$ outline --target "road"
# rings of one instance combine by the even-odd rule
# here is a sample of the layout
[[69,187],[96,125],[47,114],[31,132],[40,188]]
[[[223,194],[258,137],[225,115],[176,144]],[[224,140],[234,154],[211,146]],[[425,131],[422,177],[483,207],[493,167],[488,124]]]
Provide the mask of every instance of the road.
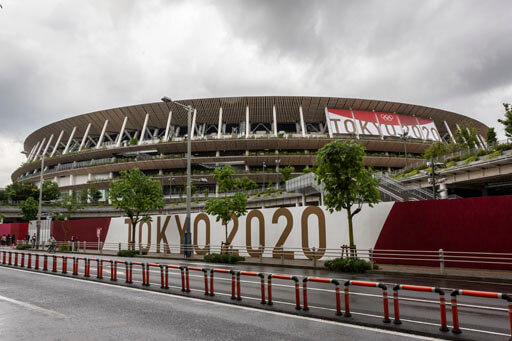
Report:
[[213,302],[130,288],[55,276],[50,274],[29,272],[11,268],[0,267],[0,276],[2,280],[0,286],[0,331],[2,340],[64,340],[68,339],[81,340],[117,340],[121,339],[146,340],[264,340],[272,339],[287,340],[310,340],[320,337],[324,340],[420,340],[424,338],[393,332],[332,322]]
[[[242,277],[241,289],[243,298],[241,302],[231,301],[231,275],[215,274],[215,297],[204,297],[203,272],[190,272],[190,281],[192,292],[186,295],[228,304],[240,304],[250,307],[261,308],[288,313],[299,314],[303,317],[312,316],[331,319],[342,322],[351,322],[406,332],[421,333],[439,337],[450,337],[454,336],[451,332],[445,333],[438,332],[439,322],[439,298],[438,294],[400,291],[400,311],[403,325],[386,324],[382,323],[383,310],[382,293],[381,289],[350,286],[352,316],[348,318],[335,316],[334,285],[308,282],[310,312],[295,311],[294,282],[274,279],[273,284],[274,306],[260,305],[260,282],[258,277]],[[505,301],[459,296],[460,325],[463,332],[460,337],[473,339],[492,340],[500,339],[507,340],[510,332]],[[300,276],[315,276],[339,279],[342,284],[346,279],[375,281],[386,283],[395,283],[444,287],[448,290],[455,288],[503,292],[512,292],[512,285],[488,282],[452,281],[421,278],[401,278],[378,275],[342,276],[322,270],[308,270],[279,268],[260,266],[244,266],[244,270],[268,273],[282,273]],[[150,276],[151,290],[182,295],[179,271],[170,270],[169,289],[160,289],[160,273],[158,269],[153,269]],[[134,283],[130,286],[141,288],[141,268],[134,265],[133,272]],[[124,284],[125,272],[121,265],[118,269],[118,284]],[[104,264],[104,282],[109,283],[110,265]],[[96,262],[91,262],[91,278],[96,276]],[[188,264],[182,261],[161,260],[162,263],[177,264]],[[451,315],[448,303],[447,308],[448,325],[451,326]],[[212,265],[199,262],[188,265],[203,267]],[[131,261],[158,262],[154,260],[133,258]],[[393,318],[393,302],[390,298],[389,306],[391,318]],[[83,277],[83,262],[80,262],[79,278]],[[391,294],[393,285],[387,285]],[[71,272],[71,261],[67,270]],[[59,273],[62,266],[59,259]],[[236,265],[231,267],[237,269],[242,269]],[[224,268],[229,268],[229,266],[218,266]],[[449,291],[446,297],[449,301]]]

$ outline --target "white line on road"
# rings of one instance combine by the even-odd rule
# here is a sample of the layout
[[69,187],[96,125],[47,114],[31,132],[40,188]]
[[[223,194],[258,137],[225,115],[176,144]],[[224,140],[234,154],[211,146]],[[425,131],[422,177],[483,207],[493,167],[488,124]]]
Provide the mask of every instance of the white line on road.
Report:
[[15,304],[34,311],[38,312],[55,317],[61,318],[65,318],[66,316],[65,315],[55,311],[46,309],[26,302],[24,302],[10,298],[4,296],[0,296],[0,300],[1,300]]

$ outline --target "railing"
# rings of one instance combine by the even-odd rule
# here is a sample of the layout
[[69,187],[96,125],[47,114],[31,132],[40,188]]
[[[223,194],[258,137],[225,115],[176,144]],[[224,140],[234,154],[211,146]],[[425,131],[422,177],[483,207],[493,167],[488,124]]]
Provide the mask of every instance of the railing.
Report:
[[[74,242],[57,242],[57,250],[82,253],[116,253],[120,250],[137,250],[140,255],[150,254],[161,257],[184,258],[184,251],[188,246],[196,257],[214,253],[231,253],[244,255],[254,263],[270,263],[293,264],[297,261],[304,265],[324,267],[323,262],[337,258],[355,257],[366,260],[372,264],[387,264],[438,267],[441,274],[445,273],[447,267],[501,269],[512,270],[512,253],[477,252],[449,251],[441,249],[437,250],[401,250],[379,249],[350,249],[346,244],[337,249],[333,248],[320,248],[316,247],[306,248],[275,247],[261,246],[257,247],[253,246],[249,256],[246,245],[194,245],[155,243],[149,245],[145,243],[105,243],[76,241]],[[42,242],[40,249],[48,249],[48,243]],[[18,241],[20,245],[26,241]],[[200,249],[200,254],[194,253]]]
[[[452,333],[459,334],[464,331],[459,324],[457,296],[475,297],[481,300],[506,300],[507,309],[497,306],[489,306],[489,301],[485,301],[488,306],[483,306],[481,301],[476,304],[462,304],[468,309],[485,309],[501,313],[493,317],[493,330],[485,330],[467,329],[472,331],[487,333],[494,336],[512,336],[512,295],[506,293],[457,289],[451,289],[395,283],[385,283],[346,279],[306,276],[301,278],[285,274],[273,273],[264,273],[232,269],[194,267],[185,265],[99,258],[75,257],[60,255],[52,255],[30,252],[0,250],[0,266],[19,268],[31,271],[39,271],[77,278],[81,275],[90,280],[113,283],[117,282],[117,264],[125,265],[125,286],[149,289],[156,284],[160,292],[181,291],[181,295],[192,295],[199,296],[197,292],[209,296],[214,296],[214,273],[223,274],[222,281],[230,281],[231,299],[242,302],[246,299],[254,299],[254,284],[259,287],[256,292],[260,291],[260,303],[267,305],[271,310],[275,304],[283,307],[290,304],[289,296],[293,288],[295,309],[306,311],[310,314],[321,314],[321,311],[334,311],[334,319],[349,319],[354,314],[361,314],[353,311],[354,305],[356,309],[362,301],[353,299],[351,304],[351,297],[358,295],[375,298],[382,302],[382,314],[374,317],[383,317],[382,323],[408,324],[421,323],[427,326],[434,326],[442,332],[448,332],[446,305],[450,306],[452,318]],[[400,302],[406,300],[409,308],[413,302],[438,306],[439,323],[434,323],[400,319]],[[320,290],[328,295],[335,294],[325,303],[309,304],[315,297],[308,296],[308,288]],[[398,290],[439,295],[439,302],[417,297],[399,297]],[[280,284],[280,287],[290,289],[277,291],[279,295],[284,295],[277,301],[272,299],[272,279],[284,280],[291,284]],[[180,270],[181,282],[181,286],[169,285],[169,269]],[[241,276],[254,277],[255,281],[248,278],[243,281],[246,290],[252,287],[252,295],[242,296],[241,291],[242,285]],[[356,292],[352,288],[365,287],[376,293]],[[110,276],[103,277],[104,264],[110,264]],[[159,274],[159,281],[151,282],[150,272]],[[495,327],[501,323],[505,324],[505,314],[508,310],[508,327]],[[451,303],[445,301],[445,291],[450,291]],[[344,306],[342,310],[341,290],[339,286],[344,283],[343,298]],[[393,288],[393,297],[388,297],[388,288]],[[191,291],[191,280],[199,281]],[[43,268],[38,267],[41,256],[44,260]],[[68,273],[68,263],[71,259],[72,273]],[[390,316],[390,299],[392,303],[394,316]],[[224,286],[223,295],[228,294],[229,286]],[[97,271],[91,272],[91,260]],[[334,290],[326,289],[325,285],[334,286]],[[190,275],[190,271],[197,271],[199,275]],[[268,297],[265,288],[265,277],[267,281]],[[302,283],[302,303],[300,292],[300,283]],[[508,335],[502,332],[506,328],[510,331]],[[83,260],[84,267],[80,268],[80,260]],[[35,258],[35,264],[32,268],[32,258]],[[310,288],[313,283],[318,287]],[[50,259],[51,271],[48,264]],[[201,281],[205,287],[201,288]]]

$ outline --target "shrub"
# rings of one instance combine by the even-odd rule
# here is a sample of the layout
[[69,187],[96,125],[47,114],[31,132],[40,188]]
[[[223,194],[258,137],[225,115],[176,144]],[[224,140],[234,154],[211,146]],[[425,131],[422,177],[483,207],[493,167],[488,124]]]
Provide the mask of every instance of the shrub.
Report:
[[[132,257],[136,256],[140,254],[140,251],[138,250],[119,250],[117,254],[117,256],[124,257]],[[143,248],[141,251],[142,255],[147,255],[148,251],[148,250]]]
[[231,264],[236,263],[240,261],[244,261],[245,257],[240,256],[236,254],[231,254],[225,253],[221,254],[215,253],[211,253],[213,254],[205,255],[204,257],[204,261],[212,263],[229,263]]
[[72,249],[71,245],[61,244],[58,248],[59,251],[62,252],[67,252],[72,250]]
[[325,261],[325,267],[332,271],[339,272],[359,273],[363,273],[368,270],[371,270],[371,264],[367,261],[361,259],[351,258],[334,258],[336,259]]
[[29,244],[19,244],[21,245],[17,245],[16,248],[18,250],[23,250],[30,249],[31,247],[31,245]]
[[494,151],[493,153],[489,154],[484,158],[487,160],[489,160],[495,158],[502,155],[500,154],[503,153],[499,150]]
[[455,165],[455,161],[450,161],[446,163],[446,168],[449,168],[454,166]]
[[464,161],[464,165],[466,165],[477,160],[477,156],[471,156],[469,157]]

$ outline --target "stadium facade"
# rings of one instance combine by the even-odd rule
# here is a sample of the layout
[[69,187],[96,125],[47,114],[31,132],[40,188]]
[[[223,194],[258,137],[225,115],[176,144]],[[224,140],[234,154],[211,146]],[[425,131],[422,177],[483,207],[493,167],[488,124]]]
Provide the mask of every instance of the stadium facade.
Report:
[[[420,155],[435,141],[449,141],[458,127],[471,126],[477,130],[479,143],[485,147],[484,137],[488,128],[480,122],[460,114],[423,106],[376,100],[328,97],[299,97],[265,96],[178,100],[182,104],[194,107],[192,119],[192,177],[202,181],[195,184],[198,191],[216,192],[213,168],[228,164],[235,168],[237,176],[246,176],[263,186],[280,181],[279,167],[293,166],[298,174],[315,164],[317,150],[330,141],[339,139],[360,141],[366,148],[365,164],[376,169],[385,170],[401,168],[415,163]],[[33,132],[26,139],[24,145],[27,161],[12,173],[12,181],[28,180],[38,184],[43,154],[45,159],[44,179],[54,180],[63,191],[81,190],[93,186],[106,193],[110,181],[118,176],[121,171],[137,167],[162,183],[165,195],[178,195],[184,191],[186,164],[187,111],[175,103],[156,102],[97,111],[72,117],[52,123]]]

